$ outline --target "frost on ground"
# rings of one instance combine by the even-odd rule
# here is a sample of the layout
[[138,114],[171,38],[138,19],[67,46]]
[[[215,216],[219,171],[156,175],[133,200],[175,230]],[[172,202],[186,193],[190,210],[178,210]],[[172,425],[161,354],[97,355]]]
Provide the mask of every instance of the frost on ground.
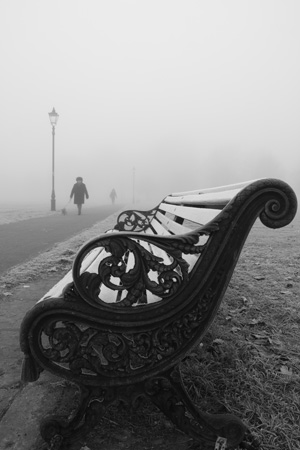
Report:
[[6,208],[0,207],[0,225],[2,225],[20,221],[25,220],[42,217],[46,217],[57,213],[58,212],[48,211],[31,207],[15,208]]
[[22,264],[15,266],[0,277],[0,287],[2,290],[11,288],[23,283],[29,282],[46,273],[61,272],[62,276],[70,270],[76,254],[80,247],[89,240],[113,228],[116,223],[117,217],[119,213],[117,212],[104,220],[96,224],[92,227],[65,241],[57,244],[51,249],[38,255],[38,256]]

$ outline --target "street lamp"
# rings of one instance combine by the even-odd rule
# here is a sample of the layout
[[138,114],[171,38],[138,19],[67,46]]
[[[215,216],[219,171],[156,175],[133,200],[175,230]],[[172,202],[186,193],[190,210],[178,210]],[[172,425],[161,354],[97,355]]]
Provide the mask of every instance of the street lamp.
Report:
[[51,204],[51,211],[55,211],[56,209],[55,191],[54,188],[54,149],[55,131],[55,127],[57,123],[59,117],[53,106],[53,110],[49,113],[50,122],[52,126],[52,185]]

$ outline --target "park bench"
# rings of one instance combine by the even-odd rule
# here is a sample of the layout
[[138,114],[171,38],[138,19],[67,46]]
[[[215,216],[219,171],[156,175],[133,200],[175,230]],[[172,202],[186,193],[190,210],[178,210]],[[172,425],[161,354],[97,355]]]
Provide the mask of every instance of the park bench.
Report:
[[239,418],[230,414],[209,414],[198,409],[187,395],[180,374],[180,362],[200,342],[215,317],[248,234],[257,218],[267,227],[280,228],[290,223],[296,214],[297,200],[294,191],[283,181],[268,178],[211,189],[175,193],[164,198],[158,206],[149,211],[127,210],[119,215],[115,228],[87,242],[76,255],[72,270],[38,302],[25,316],[20,331],[21,348],[25,355],[21,378],[26,382],[37,380],[42,370],[46,370],[76,384],[81,392],[79,411],[68,426],[52,418],[43,421],[40,432],[52,449],[59,448],[63,440],[73,439],[95,426],[113,402],[120,401],[131,406],[141,397],[150,399],[177,427],[208,448],[222,450],[229,448],[251,448],[246,442],[249,431]]

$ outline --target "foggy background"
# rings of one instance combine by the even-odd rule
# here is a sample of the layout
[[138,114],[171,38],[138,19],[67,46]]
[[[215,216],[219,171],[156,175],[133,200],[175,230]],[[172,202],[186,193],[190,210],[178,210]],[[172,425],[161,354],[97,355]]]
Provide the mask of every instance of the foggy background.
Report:
[[108,203],[110,190],[114,187],[118,194],[118,203],[132,202],[134,184],[136,202],[151,201],[155,203],[170,192],[210,187],[264,177],[277,177],[286,181],[300,194],[299,166],[300,74],[300,2],[295,0],[151,0],[0,0],[1,91],[0,124],[1,175],[0,180],[1,203],[39,203],[50,209],[52,157],[52,133],[48,114],[54,106],[59,116],[55,138],[55,178],[56,210],[67,203],[76,176],[82,176],[90,194],[90,204]]

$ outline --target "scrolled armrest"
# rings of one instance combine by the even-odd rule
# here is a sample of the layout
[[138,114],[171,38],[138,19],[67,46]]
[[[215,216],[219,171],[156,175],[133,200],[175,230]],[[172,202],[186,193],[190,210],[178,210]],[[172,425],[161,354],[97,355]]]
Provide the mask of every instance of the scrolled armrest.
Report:
[[233,200],[229,203],[227,208],[233,208],[240,211],[239,215],[243,214],[246,219],[259,217],[261,221],[266,227],[275,229],[283,227],[291,223],[295,216],[297,211],[297,198],[295,193],[291,187],[285,182],[281,180],[270,178],[265,178],[252,183],[239,192]]
[[147,211],[129,210],[124,211],[118,216],[116,225],[114,228],[119,231],[138,231],[136,232],[144,231],[149,225],[156,212],[156,208]]
[[[179,236],[157,236],[132,232],[108,233],[100,236],[88,242],[78,253],[73,266],[73,279],[76,290],[83,299],[92,306],[100,308],[107,307],[123,307],[147,303],[147,291],[162,300],[171,299],[189,282],[189,266],[182,254],[195,254],[200,255],[206,244],[199,243],[199,237],[214,231],[215,227],[211,225],[209,229],[198,230],[194,232]],[[92,251],[101,246],[104,250],[94,266],[93,274],[87,270],[83,271],[84,261]],[[116,300],[112,303],[107,303],[102,296],[101,290],[103,286],[112,291],[116,291]],[[153,248],[157,248],[158,252],[153,252]],[[148,249],[151,244],[152,250]]]
[[265,182],[267,188],[269,184],[273,184],[273,189],[270,189],[270,199],[266,201],[264,209],[260,215],[260,219],[262,223],[266,226],[270,228],[280,228],[285,226],[292,222],[296,214],[297,210],[297,198],[295,193],[291,187],[286,183],[280,180],[267,179]]

